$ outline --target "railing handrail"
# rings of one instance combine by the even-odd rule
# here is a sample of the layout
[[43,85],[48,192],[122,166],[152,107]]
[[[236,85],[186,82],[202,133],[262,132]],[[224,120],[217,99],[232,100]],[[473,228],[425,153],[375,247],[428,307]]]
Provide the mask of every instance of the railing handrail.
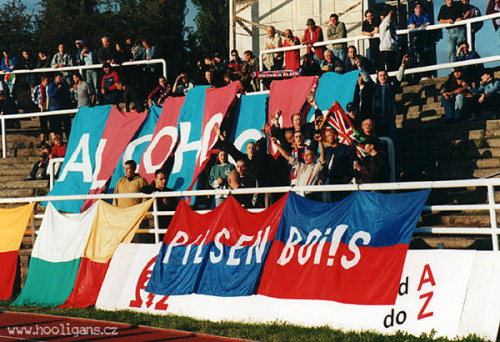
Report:
[[[1,70],[0,75],[5,74],[22,74],[45,73],[61,72],[70,71],[80,70],[97,69],[101,69],[103,66],[103,64],[94,64],[90,65],[68,66],[57,68],[45,68],[23,69],[16,69],[10,72],[8,72]],[[114,67],[125,66],[130,66],[150,64],[162,64],[163,76],[167,77],[167,67],[165,59],[152,59],[150,60],[143,60],[128,62],[124,62],[120,64],[110,64]]]

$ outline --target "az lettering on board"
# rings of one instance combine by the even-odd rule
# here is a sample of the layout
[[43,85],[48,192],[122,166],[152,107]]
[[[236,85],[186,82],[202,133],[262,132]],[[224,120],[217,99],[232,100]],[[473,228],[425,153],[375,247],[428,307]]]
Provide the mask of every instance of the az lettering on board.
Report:
[[[429,264],[426,264],[424,267],[419,284],[417,292],[421,292],[423,285],[429,283],[433,288],[436,284],[436,282]],[[431,311],[426,311],[429,304],[433,296],[433,291],[431,291],[420,295],[420,299],[426,298],[418,315],[416,319],[420,320],[425,318],[432,317],[434,313]]]

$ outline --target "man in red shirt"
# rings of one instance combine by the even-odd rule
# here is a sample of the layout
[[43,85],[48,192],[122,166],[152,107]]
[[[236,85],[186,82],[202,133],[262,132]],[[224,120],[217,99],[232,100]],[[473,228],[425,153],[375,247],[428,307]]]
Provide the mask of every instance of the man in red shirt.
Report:
[[320,47],[313,47],[312,45],[315,43],[324,41],[321,27],[315,25],[315,21],[310,18],[306,21],[307,28],[304,33],[303,39],[302,40],[302,44],[307,44],[308,48],[307,53],[314,52],[313,58],[318,62],[324,58],[324,54],[325,48],[324,46]]

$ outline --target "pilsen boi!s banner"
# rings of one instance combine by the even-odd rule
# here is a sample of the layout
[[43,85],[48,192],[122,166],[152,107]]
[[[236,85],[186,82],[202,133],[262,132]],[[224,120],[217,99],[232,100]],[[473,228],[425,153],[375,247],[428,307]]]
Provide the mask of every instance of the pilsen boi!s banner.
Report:
[[[256,139],[268,115],[266,102],[269,97],[269,106],[274,111],[281,106],[284,112],[285,126],[290,122],[291,113],[303,111],[307,96],[316,83],[316,78],[303,77],[281,81],[273,87],[271,94],[252,98],[245,96],[238,100],[236,96],[241,87],[238,81],[222,88],[214,89],[204,86],[194,87],[185,98],[168,98],[162,109],[154,107],[146,114],[130,113],[121,113],[109,106],[81,107],[74,120],[66,156],[61,169],[60,176],[50,194],[55,196],[72,195],[82,195],[102,192],[109,181],[108,190],[112,192],[118,179],[124,176],[123,163],[131,158],[137,162],[139,173],[149,181],[153,179],[154,173],[169,157],[174,159],[167,186],[174,190],[187,190],[195,187],[198,175],[208,160],[208,155],[217,138],[213,128],[220,125],[234,101],[238,101],[234,119],[235,129],[231,139],[239,149],[244,150],[244,143]],[[336,101],[344,103],[344,98],[351,98],[354,91],[356,85],[355,76],[342,78],[342,91],[336,91],[328,80],[332,78],[332,73],[326,73],[320,80],[317,92],[321,109],[328,108]],[[92,201],[75,200],[53,202],[54,207],[58,210],[75,213],[83,211],[91,206]],[[294,94],[290,94],[290,89],[294,89]]]
[[343,303],[375,305],[394,304],[397,294],[407,250],[415,226],[430,191],[421,191],[401,194],[382,194],[371,192],[357,192],[336,203],[319,203],[290,193],[261,213],[251,213],[242,208],[232,196],[209,214],[194,213],[185,202],[181,202],[165,236],[146,291],[158,295],[184,295],[193,293],[225,297],[244,296],[259,294],[278,298],[331,300]]

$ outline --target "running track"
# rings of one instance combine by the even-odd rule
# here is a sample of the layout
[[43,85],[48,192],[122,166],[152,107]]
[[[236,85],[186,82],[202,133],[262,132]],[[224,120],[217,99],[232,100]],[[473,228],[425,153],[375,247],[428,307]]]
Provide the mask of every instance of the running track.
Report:
[[173,341],[198,342],[205,341],[222,342],[243,341],[241,340],[200,334],[188,332],[155,328],[112,322],[100,321],[57,316],[26,313],[10,312],[0,312],[0,341],[55,341],[59,342],[68,341],[138,341]]

